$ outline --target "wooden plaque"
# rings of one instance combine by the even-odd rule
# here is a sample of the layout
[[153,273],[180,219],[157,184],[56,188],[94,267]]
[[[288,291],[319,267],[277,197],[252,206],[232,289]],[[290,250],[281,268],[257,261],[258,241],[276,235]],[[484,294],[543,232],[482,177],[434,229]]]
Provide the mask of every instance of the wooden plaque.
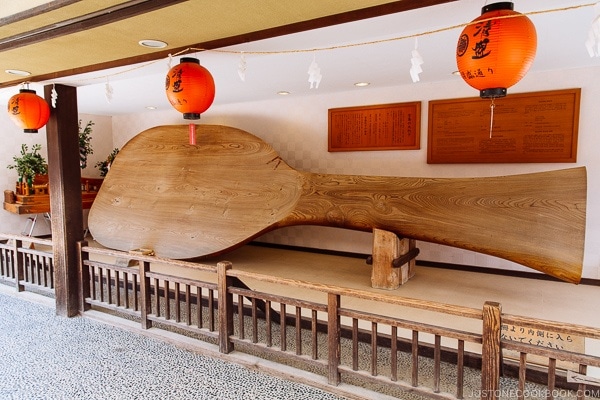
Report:
[[412,102],[408,103],[401,103],[354,107],[329,109],[329,132],[328,151],[332,152],[339,151],[394,150],[413,150],[420,149],[420,102]]
[[494,101],[493,126],[490,133],[491,115],[491,99],[471,98],[433,101],[429,101],[428,147],[428,163],[535,163],[576,162],[580,96],[580,89],[561,90],[509,95]]

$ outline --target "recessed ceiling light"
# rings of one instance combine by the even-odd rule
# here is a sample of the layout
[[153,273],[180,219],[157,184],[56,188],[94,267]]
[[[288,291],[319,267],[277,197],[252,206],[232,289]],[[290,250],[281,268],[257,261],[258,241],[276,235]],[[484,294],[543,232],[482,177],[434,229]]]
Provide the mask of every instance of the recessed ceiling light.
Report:
[[158,108],[155,106],[146,106],[145,108],[149,110],[155,110]]
[[167,46],[167,43],[162,41],[156,40],[145,39],[139,41],[138,44],[143,47],[155,49],[164,48]]
[[353,84],[357,87],[365,87],[370,85],[370,83],[368,82],[358,82]]
[[456,70],[457,71],[453,71],[452,74],[453,75],[460,75],[460,71]]
[[31,74],[30,72],[22,70],[12,69],[6,69],[5,72],[12,75],[23,76],[30,76]]
[[280,91],[276,93],[279,95],[285,96],[290,94],[290,92],[286,91]]

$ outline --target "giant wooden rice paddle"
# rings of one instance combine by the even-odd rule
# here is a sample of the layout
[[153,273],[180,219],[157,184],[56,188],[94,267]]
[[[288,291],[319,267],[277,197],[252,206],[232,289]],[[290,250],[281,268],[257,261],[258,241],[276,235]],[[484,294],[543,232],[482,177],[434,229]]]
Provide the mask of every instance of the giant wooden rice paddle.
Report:
[[286,226],[304,224],[322,225],[367,231],[377,228],[392,231],[402,236],[488,254],[516,262],[569,282],[578,283],[581,277],[586,213],[586,171],[583,167],[554,171],[510,176],[478,178],[415,178],[320,174],[297,171],[286,164],[270,146],[254,135],[232,127],[205,125],[197,126],[197,145],[189,145],[187,125],[156,127],[142,132],[127,143],[114,162],[89,213],[89,226],[94,238],[104,246],[125,251],[140,248],[152,248],[158,256],[181,259],[190,259],[220,254],[239,246],[267,231]]

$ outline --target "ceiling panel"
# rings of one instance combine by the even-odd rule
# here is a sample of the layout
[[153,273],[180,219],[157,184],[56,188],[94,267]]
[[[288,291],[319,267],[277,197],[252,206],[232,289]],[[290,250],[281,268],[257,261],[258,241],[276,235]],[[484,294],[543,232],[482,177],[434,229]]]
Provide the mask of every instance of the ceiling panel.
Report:
[[[34,2],[30,0],[24,1],[9,1],[1,0],[0,15],[0,40],[4,39],[8,37],[55,24],[58,24],[69,19],[89,14],[117,5],[126,3],[130,0],[94,0],[59,2],[54,1]],[[5,3],[24,5],[29,7],[11,10],[10,7],[5,7]],[[54,3],[72,3],[59,6],[53,6]],[[30,14],[35,12],[35,16]]]
[[[104,25],[52,38],[26,46],[0,51],[0,65],[3,69],[15,69],[28,71],[33,74],[32,81],[36,81],[35,76],[68,71],[104,63],[103,68],[116,61],[155,53],[156,49],[147,49],[138,45],[138,41],[144,39],[157,39],[168,43],[167,51],[171,49],[178,51],[188,46],[242,35],[352,11],[394,2],[379,0],[298,1],[294,0],[240,0],[232,1],[192,0],[182,2]],[[25,33],[43,26],[78,17],[116,5],[131,5],[141,7],[151,3],[160,4],[159,0],[107,1],[86,0],[0,27],[0,38]],[[0,83],[14,83],[20,79],[0,72]],[[85,27],[85,22],[78,25]]]

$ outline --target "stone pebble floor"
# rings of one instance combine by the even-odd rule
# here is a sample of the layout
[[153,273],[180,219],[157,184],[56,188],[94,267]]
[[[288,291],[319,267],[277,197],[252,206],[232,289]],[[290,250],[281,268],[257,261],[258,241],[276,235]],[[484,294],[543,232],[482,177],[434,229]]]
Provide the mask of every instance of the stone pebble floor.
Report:
[[56,316],[53,308],[0,293],[0,400],[43,399],[103,399],[230,399],[234,400],[253,399],[287,399],[333,400],[342,398],[318,389],[249,370],[241,366],[187,351],[152,338],[141,336],[82,317],[66,318]]

